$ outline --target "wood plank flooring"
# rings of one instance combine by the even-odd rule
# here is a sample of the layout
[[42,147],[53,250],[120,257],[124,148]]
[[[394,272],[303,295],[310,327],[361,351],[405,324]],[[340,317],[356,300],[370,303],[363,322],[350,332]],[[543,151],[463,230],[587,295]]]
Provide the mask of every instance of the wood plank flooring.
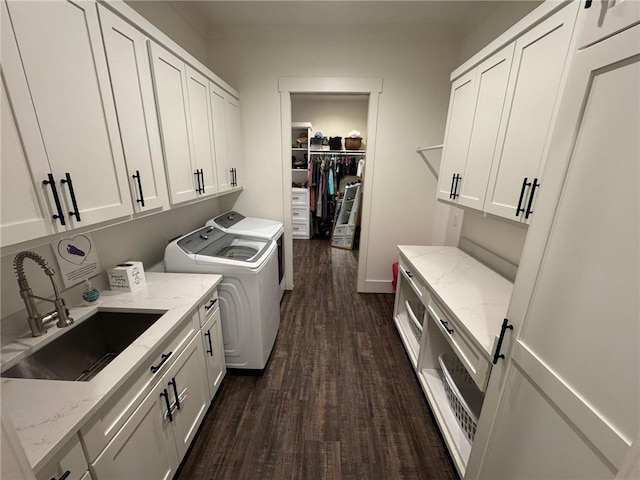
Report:
[[331,248],[326,240],[294,241],[295,289],[286,293],[282,302],[280,331],[268,365],[262,375],[228,374],[176,478],[181,480],[210,479],[456,479],[456,473],[392,321],[393,295],[356,293],[356,252]]

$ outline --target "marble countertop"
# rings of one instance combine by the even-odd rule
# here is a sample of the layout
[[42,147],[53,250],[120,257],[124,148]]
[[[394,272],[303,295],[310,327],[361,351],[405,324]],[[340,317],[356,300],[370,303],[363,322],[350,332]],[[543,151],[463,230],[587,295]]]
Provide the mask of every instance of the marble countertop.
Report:
[[[103,291],[97,306],[70,308],[70,314],[77,325],[100,309],[114,310],[118,309],[166,313],[89,382],[80,382],[2,378],[1,393],[4,413],[8,413],[32,467],[37,471],[43,467],[109,397],[152,353],[153,348],[175,331],[182,322],[205,297],[213,291],[223,278],[219,275],[179,274],[146,272],[146,285],[133,292],[121,292]],[[44,336],[32,338],[25,317],[20,324],[6,327],[3,319],[2,342],[0,361],[4,370],[63,334],[70,329],[60,329],[51,324]]]
[[401,254],[412,266],[412,273],[417,273],[428,286],[432,294],[454,315],[482,349],[488,358],[492,354],[495,337],[499,335],[502,322],[506,314],[513,287],[511,282],[456,247],[430,246],[403,246],[397,246]]

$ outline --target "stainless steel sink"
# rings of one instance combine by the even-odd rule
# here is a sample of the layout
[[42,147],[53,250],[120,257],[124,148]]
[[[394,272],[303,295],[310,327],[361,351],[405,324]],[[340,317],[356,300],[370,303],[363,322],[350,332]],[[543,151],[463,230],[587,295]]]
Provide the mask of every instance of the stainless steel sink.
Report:
[[164,314],[161,313],[113,312],[99,311],[47,345],[33,353],[2,373],[1,377],[57,380],[76,381],[89,381],[132,343],[157,320]]

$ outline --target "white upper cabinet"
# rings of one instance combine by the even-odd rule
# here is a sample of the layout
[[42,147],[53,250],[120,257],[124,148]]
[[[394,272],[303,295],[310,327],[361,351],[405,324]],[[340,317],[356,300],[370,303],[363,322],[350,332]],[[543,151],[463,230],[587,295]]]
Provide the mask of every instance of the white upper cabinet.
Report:
[[192,165],[192,157],[189,118],[186,68],[182,61],[160,46],[150,42],[150,51],[152,59],[154,84],[165,160],[170,199],[172,204],[194,199],[199,194],[198,187],[199,174]]
[[578,2],[573,2],[516,40],[511,73],[507,90],[507,98],[504,109],[483,210],[505,218],[527,222],[533,212],[533,202],[536,191],[541,183],[541,173],[555,108],[576,16]]
[[[7,6],[30,96],[30,102],[23,98],[14,100],[14,95],[21,95],[20,88],[8,82],[8,94],[13,106],[18,131],[25,144],[38,141],[42,146],[24,145],[36,188],[46,179],[46,197],[51,216],[56,215],[54,230],[81,227],[131,214],[132,210],[123,154],[96,9],[93,3],[61,1],[28,2],[8,1]],[[34,150],[46,152],[46,162],[42,162],[28,155]],[[13,62],[6,64],[3,57],[3,70],[18,68]],[[30,131],[34,126],[31,120],[35,112],[38,132]],[[16,79],[13,71],[8,76]]]
[[213,121],[213,135],[215,146],[217,166],[218,184],[220,192],[230,191],[239,186],[238,175],[238,170],[242,170],[243,155],[239,100],[231,95],[215,84],[210,81],[210,104]]
[[147,38],[138,30],[102,6],[98,6],[99,13],[111,81],[115,102],[134,208],[135,212],[143,212],[168,206],[166,182],[153,89],[150,64],[147,52]]
[[[23,72],[19,63],[19,56],[4,3],[1,16],[2,24],[2,56],[1,125],[0,180],[1,184],[0,219],[0,238],[2,247],[53,233],[54,229],[53,221],[45,203],[45,188],[40,179],[32,177],[30,161],[37,171],[45,171],[48,167],[45,151],[38,134],[34,142],[26,138],[22,139],[14,119],[5,82],[14,84],[12,101],[28,115],[23,116],[23,125],[26,133],[38,133],[37,120],[33,112]],[[19,101],[25,101],[26,105],[20,106]]]
[[190,67],[186,66],[188,101],[189,113],[192,136],[192,159],[197,175],[199,194],[206,195],[217,193],[216,157],[213,143],[211,110],[209,104],[209,82],[207,78]]
[[244,164],[244,152],[242,140],[242,135],[240,111],[240,104],[239,100],[227,94],[225,103],[228,141],[231,171],[231,183],[232,189],[241,185],[238,171],[242,172]]
[[443,199],[481,210],[483,203],[500,123],[513,52],[515,45],[509,45],[457,80],[453,83],[445,147],[443,154],[443,167],[439,181],[438,196]]

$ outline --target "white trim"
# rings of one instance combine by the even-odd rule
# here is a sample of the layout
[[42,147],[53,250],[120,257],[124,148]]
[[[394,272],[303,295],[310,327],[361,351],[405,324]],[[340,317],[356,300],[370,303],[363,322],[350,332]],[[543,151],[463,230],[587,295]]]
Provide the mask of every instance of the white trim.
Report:
[[381,293],[388,294],[386,293],[393,294],[394,292],[390,280],[365,280],[365,292],[370,293]]
[[[366,280],[367,265],[373,178],[375,167],[375,158],[378,116],[379,95],[382,91],[383,82],[382,78],[297,77],[282,77],[277,80],[280,94],[281,116],[281,142],[283,190],[284,247],[286,252],[293,252],[293,242],[291,230],[291,171],[290,167],[291,157],[290,133],[291,123],[291,93],[324,93],[369,94],[368,106],[366,166],[364,174],[363,205],[361,220],[360,248],[358,265],[357,292],[378,292],[381,287]],[[288,253],[285,257],[285,289],[293,289],[293,255]],[[390,282],[386,281],[389,285],[383,292],[391,293]]]

